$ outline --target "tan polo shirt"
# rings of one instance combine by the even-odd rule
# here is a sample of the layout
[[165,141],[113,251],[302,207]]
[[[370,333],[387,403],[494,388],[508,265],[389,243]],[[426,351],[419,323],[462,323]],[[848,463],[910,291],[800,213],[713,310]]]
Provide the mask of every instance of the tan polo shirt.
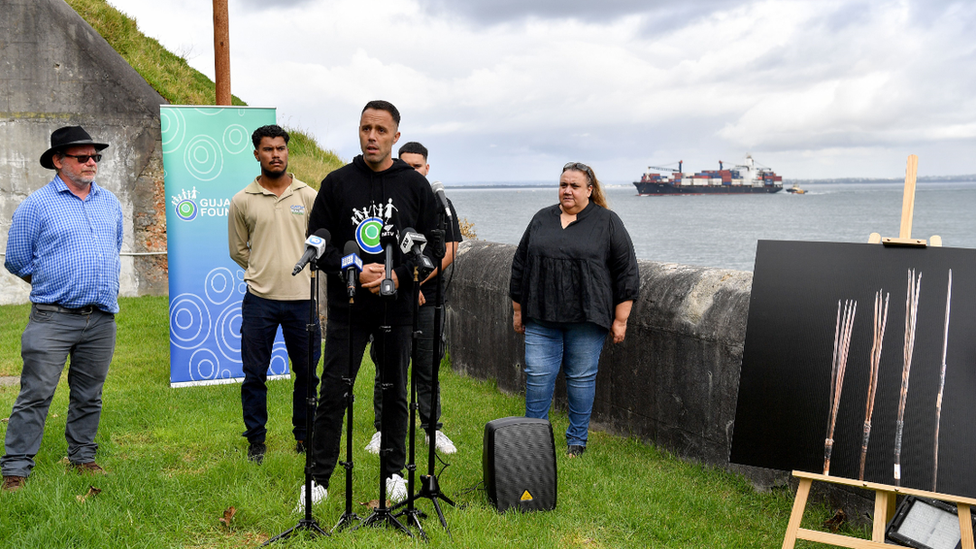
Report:
[[293,179],[291,185],[279,197],[259,184],[257,178],[232,198],[228,219],[228,233],[230,257],[245,270],[244,277],[251,293],[263,298],[284,301],[307,300],[310,296],[310,275],[307,267],[295,277],[290,273],[304,252],[308,220],[317,192],[291,174]]

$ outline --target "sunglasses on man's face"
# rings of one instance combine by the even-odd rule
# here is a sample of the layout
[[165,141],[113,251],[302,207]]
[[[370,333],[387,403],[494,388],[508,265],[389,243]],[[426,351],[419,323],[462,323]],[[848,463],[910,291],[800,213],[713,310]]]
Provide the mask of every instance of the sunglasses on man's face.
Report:
[[80,164],[87,164],[90,158],[96,163],[100,162],[102,156],[101,154],[85,155],[76,155],[64,154],[64,156],[74,158]]

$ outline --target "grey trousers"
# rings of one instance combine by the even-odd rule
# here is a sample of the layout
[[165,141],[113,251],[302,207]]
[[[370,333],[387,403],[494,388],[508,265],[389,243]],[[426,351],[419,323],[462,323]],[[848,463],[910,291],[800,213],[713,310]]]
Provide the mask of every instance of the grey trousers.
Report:
[[28,476],[35,464],[34,457],[40,448],[45,420],[67,358],[71,356],[68,374],[69,402],[65,435],[68,445],[68,458],[71,463],[80,464],[93,461],[97,448],[95,441],[102,405],[102,389],[114,351],[116,335],[115,315],[96,310],[86,315],[39,310],[36,305],[31,310],[29,322],[22,336],[22,356],[24,364],[21,376],[21,389],[10,416],[5,437],[5,454],[0,461],[3,476]]

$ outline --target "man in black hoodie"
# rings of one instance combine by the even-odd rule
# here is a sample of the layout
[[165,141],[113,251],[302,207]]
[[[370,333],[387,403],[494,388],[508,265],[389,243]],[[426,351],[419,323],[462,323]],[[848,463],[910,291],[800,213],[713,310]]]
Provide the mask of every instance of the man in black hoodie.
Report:
[[[399,112],[387,101],[370,101],[362,111],[359,132],[362,155],[355,157],[351,163],[329,174],[323,181],[310,215],[308,230],[310,235],[322,227],[330,232],[332,238],[317,265],[328,276],[328,317],[321,389],[312,438],[313,458],[313,503],[324,499],[339,456],[342,422],[346,406],[346,376],[349,363],[349,337],[352,341],[354,378],[358,372],[368,338],[373,334],[378,363],[390,388],[383,393],[384,422],[381,446],[387,453],[383,473],[389,498],[396,503],[408,496],[402,474],[406,458],[405,443],[408,417],[406,376],[412,338],[413,258],[405,257],[394,244],[392,280],[397,289],[395,298],[380,296],[380,286],[385,277],[383,232],[393,229],[399,231],[409,227],[428,236],[436,226],[436,200],[426,179],[405,162],[392,159],[392,148],[399,138]],[[340,269],[342,247],[349,241],[357,242],[364,262],[349,324],[349,299]],[[386,321],[392,331],[386,336],[380,328]]]

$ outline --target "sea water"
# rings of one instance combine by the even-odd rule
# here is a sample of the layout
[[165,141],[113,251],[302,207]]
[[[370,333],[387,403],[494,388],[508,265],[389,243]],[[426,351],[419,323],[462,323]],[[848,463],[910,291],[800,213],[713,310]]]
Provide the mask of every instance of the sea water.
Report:
[[[619,215],[632,238],[638,259],[753,271],[757,240],[791,240],[841,242],[867,242],[870,233],[877,232],[884,237],[899,237],[904,189],[901,183],[865,183],[861,184],[809,184],[804,195],[786,193],[745,195],[638,196],[633,185],[607,186],[606,193],[611,209]],[[461,218],[471,222],[478,239],[517,245],[528,222],[539,209],[557,203],[557,185],[550,188],[522,187],[470,188],[448,187],[446,191]],[[917,184],[911,237],[928,240],[933,234],[941,236],[945,247],[976,248],[976,182],[940,182]]]

